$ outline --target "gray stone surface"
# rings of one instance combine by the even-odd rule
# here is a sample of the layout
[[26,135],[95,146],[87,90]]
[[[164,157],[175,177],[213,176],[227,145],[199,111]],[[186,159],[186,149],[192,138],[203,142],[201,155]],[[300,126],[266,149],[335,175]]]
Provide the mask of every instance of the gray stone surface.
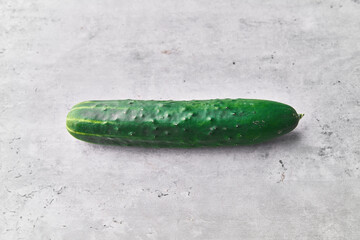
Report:
[[[89,0],[63,1],[33,0],[1,0],[0,6],[0,239],[196,239],[261,239],[265,240],[294,239],[360,239],[360,118],[360,1],[292,1],[288,0],[272,1],[257,0],[189,1],[152,0],[142,1]],[[203,99],[226,98],[259,98],[280,101],[291,105],[305,116],[295,131],[274,141],[255,146],[227,148],[186,150],[126,148],[94,145],[73,139],[65,130],[65,117],[71,106],[81,101],[93,99]]]

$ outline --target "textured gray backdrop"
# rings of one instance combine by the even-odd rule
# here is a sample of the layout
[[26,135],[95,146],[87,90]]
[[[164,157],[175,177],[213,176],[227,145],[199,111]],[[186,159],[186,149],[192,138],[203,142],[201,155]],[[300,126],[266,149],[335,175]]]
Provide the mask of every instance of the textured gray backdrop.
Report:
[[[0,0],[0,239],[70,239],[74,240],[93,239],[226,239],[260,239],[264,240],[295,239],[360,239],[360,99],[360,1],[283,0],[277,1],[251,0],[194,1],[146,0],[121,1],[111,0]],[[73,139],[65,130],[65,117],[71,106],[81,101],[93,99],[200,99],[225,98],[259,98],[280,101],[291,105],[305,116],[295,131],[274,141],[251,147],[243,147],[191,150],[124,148],[93,145]]]

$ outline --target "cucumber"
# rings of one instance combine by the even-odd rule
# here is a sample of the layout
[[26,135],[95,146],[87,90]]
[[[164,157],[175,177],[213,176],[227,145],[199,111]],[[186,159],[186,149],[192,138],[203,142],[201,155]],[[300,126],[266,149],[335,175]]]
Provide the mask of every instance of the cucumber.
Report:
[[302,115],[297,113],[291,106],[281,103],[267,100],[249,99],[217,99],[184,101],[160,100],[135,100],[128,99],[124,100],[85,101],[75,105],[68,114],[66,120],[66,127],[69,133],[76,138],[88,142],[102,144],[111,144],[125,146],[158,147],[177,147],[182,148],[216,146],[246,145],[259,143],[290,132],[296,127]]

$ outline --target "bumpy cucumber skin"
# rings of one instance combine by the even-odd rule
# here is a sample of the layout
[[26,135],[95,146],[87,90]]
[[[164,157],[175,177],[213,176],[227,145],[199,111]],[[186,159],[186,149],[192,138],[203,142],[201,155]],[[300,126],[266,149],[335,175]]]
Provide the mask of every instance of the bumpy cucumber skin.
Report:
[[221,99],[180,101],[132,100],[121,100],[88,101],[77,104],[72,108],[67,116],[66,123],[67,131],[76,138],[88,142],[102,144],[111,144],[125,146],[189,148],[196,147],[246,145],[259,143],[290,132],[296,127],[301,116],[291,106],[278,102],[254,99]]

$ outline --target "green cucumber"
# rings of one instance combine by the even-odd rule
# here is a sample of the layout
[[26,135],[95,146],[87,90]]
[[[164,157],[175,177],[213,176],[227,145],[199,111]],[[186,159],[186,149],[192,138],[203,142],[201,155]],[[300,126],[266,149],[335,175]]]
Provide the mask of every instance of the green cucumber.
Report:
[[76,138],[88,142],[102,144],[112,144],[126,146],[157,147],[177,147],[182,148],[216,146],[246,145],[259,143],[290,132],[296,127],[302,115],[297,113],[291,106],[274,101],[251,99],[219,99],[180,101],[135,100],[121,100],[87,101],[75,105],[67,115],[66,124],[68,132]]

